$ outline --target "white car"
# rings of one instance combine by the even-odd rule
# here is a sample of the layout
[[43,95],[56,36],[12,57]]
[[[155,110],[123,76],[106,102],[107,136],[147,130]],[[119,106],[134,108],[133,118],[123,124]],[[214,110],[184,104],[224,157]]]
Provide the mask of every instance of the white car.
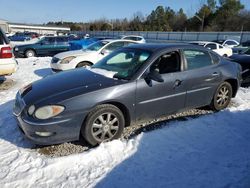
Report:
[[122,47],[129,46],[127,45],[133,44],[137,44],[138,42],[130,40],[124,40],[120,39],[122,40],[102,40],[94,43],[90,45],[85,49],[77,50],[60,53],[54,56],[50,64],[51,67],[53,72],[57,72],[81,67],[86,67],[90,66],[94,64],[109,54],[113,51]]
[[220,44],[214,42],[200,41],[193,41],[195,42],[190,42],[190,44],[193,44],[203,46],[214,51],[215,52],[224,57],[228,57],[232,55],[233,53],[232,49],[227,47],[223,46]]
[[9,44],[9,41],[6,36],[4,32],[3,32],[0,27],[0,76],[4,76],[9,75],[13,73],[17,70],[17,63],[12,52],[12,50]]
[[239,46],[240,43],[237,41],[232,39],[228,39],[226,40],[220,40],[212,41],[220,44],[221,44],[221,45],[229,48],[233,48],[237,46]]
[[139,43],[146,43],[146,39],[145,41],[144,37],[140,36],[132,35],[128,35],[126,36],[122,36],[121,40],[122,39],[132,40],[135,41]]

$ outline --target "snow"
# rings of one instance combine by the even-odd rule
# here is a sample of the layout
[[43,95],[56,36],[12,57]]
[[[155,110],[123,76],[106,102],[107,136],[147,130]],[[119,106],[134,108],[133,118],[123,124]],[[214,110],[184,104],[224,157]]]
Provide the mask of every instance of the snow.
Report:
[[110,71],[102,69],[96,68],[89,68],[87,69],[97,74],[99,74],[109,78],[113,78],[114,76],[117,72]]
[[40,58],[18,59],[19,65],[18,71],[8,78],[15,80],[15,85],[7,90],[0,90],[0,187],[72,187],[176,187],[201,187],[205,188],[218,187],[239,187],[246,188],[250,186],[250,88],[241,88],[233,102],[233,106],[221,112],[201,116],[197,118],[190,118],[186,121],[162,122],[162,128],[141,134],[128,140],[117,140],[103,144],[86,152],[53,158],[38,153],[30,142],[19,131],[12,113],[12,108],[17,90],[33,81],[52,74],[49,68],[50,57]]

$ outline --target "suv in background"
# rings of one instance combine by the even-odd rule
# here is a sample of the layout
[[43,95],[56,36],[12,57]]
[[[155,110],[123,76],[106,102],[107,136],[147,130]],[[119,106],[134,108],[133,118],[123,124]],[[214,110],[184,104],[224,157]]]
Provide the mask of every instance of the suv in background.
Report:
[[221,45],[226,47],[233,48],[239,45],[239,42],[235,40],[229,39],[225,40],[216,40],[211,42],[215,42],[221,44]]
[[4,76],[9,75],[15,72],[17,68],[17,63],[13,55],[12,50],[9,44],[9,40],[6,36],[4,32],[3,32],[0,27],[0,76]]
[[60,36],[56,37],[46,36],[47,37],[42,37],[40,40],[35,43],[22,45],[18,45],[14,47],[14,52],[16,57],[26,57],[45,56],[53,56],[58,53],[68,51],[69,49],[69,38],[64,36]]
[[144,37],[140,36],[132,35],[128,35],[126,36],[122,36],[121,40],[122,39],[131,40],[138,42],[136,43],[146,43],[146,39],[145,41]]

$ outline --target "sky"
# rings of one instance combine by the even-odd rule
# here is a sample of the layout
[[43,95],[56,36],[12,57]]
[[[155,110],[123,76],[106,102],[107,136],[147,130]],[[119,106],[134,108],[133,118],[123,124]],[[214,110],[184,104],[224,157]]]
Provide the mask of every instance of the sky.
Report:
[[[104,18],[109,19],[122,18],[126,18],[131,19],[136,12],[141,12],[145,16],[149,15],[153,9],[160,5],[166,7],[168,6],[175,10],[180,10],[178,9],[183,8],[185,12],[188,16],[192,16],[199,8],[201,6],[202,2],[206,2],[206,0],[126,0],[122,1],[118,0],[93,0],[89,1],[85,0],[41,0],[37,1],[31,0],[0,0],[1,8],[0,15],[0,19],[3,19],[12,22],[30,23],[41,24],[46,23],[50,21],[61,21],[84,22],[92,21],[97,19]],[[242,4],[244,4],[247,9],[250,9],[250,5],[249,0],[241,0]]]

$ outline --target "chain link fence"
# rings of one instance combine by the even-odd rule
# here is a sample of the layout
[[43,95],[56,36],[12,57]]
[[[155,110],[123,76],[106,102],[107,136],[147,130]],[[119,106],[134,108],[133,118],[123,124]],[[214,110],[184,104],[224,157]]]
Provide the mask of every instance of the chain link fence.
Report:
[[87,31],[85,32],[75,32],[73,33],[80,34],[89,34],[90,36],[97,37],[106,37],[119,38],[120,36],[127,35],[139,35],[144,37],[147,41],[148,42],[159,42],[180,41],[209,41],[218,40],[233,39],[241,43],[250,40],[250,32],[158,32],[136,31]]

